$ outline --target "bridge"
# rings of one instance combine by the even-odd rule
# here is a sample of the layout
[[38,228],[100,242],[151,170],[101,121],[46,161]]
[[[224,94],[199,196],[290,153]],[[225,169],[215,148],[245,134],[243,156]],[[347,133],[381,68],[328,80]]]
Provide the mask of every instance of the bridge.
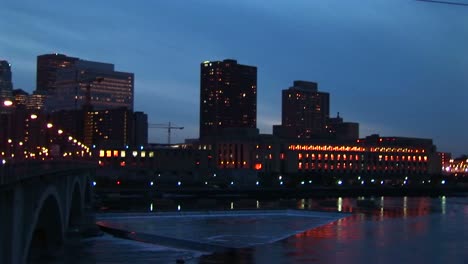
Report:
[[92,202],[92,189],[90,180],[96,168],[92,162],[83,161],[59,160],[33,161],[32,160],[15,162],[0,161],[0,263],[9,264],[24,263],[46,256],[54,256],[60,249],[68,232],[79,229],[82,224],[85,215]]

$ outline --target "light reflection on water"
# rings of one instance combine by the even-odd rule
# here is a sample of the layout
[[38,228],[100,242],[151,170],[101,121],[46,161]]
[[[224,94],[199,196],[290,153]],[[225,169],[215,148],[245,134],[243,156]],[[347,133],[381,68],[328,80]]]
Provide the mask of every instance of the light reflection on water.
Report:
[[[306,231],[281,241],[252,248],[241,249],[225,253],[219,253],[188,259],[187,263],[393,263],[468,263],[468,197],[444,197],[437,198],[421,197],[392,197],[354,198],[340,197],[332,199],[262,200],[235,199],[215,200],[202,199],[198,200],[155,200],[131,204],[126,209],[124,204],[120,204],[123,210],[154,212],[163,211],[226,210],[288,208],[352,213],[352,215],[321,227]],[[80,254],[82,261],[75,263],[90,263],[89,260],[104,259],[119,250],[119,258],[112,258],[112,263],[160,263],[155,255],[149,254],[146,248],[139,251],[135,245],[128,251],[120,246],[116,247],[112,244],[94,243],[91,251],[89,242],[73,249],[74,254]],[[174,253],[174,260],[168,263],[175,263],[175,258],[179,253]],[[135,262],[136,258],[142,262]]]
[[[298,234],[279,243],[264,245],[248,250],[231,253],[230,258],[225,254],[218,254],[202,257],[199,263],[235,263],[240,260],[244,263],[416,263],[468,263],[468,240],[466,236],[468,229],[466,225],[468,221],[468,198],[390,197],[381,197],[372,199],[375,203],[374,207],[361,207],[357,205],[358,198],[341,198],[325,200],[303,199],[297,201],[297,208],[303,209],[352,212],[351,216],[323,226]],[[267,254],[273,250],[276,254]]]

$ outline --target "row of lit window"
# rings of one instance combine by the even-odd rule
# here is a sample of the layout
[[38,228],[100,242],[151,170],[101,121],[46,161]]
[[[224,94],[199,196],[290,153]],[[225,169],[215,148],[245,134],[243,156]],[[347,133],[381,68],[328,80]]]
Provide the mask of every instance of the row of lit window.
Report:
[[[335,160],[335,157],[337,161],[344,160],[359,160],[359,159],[363,160],[365,159],[364,155],[360,155],[360,158],[356,153],[355,155],[349,154],[351,155],[343,154],[317,154],[313,153],[309,154],[309,153],[304,154],[302,153],[298,153],[298,160],[307,159],[316,160],[314,159],[322,160],[322,158],[325,160]],[[419,162],[423,161],[427,162],[427,156],[414,156],[416,155],[410,156],[411,155],[405,156],[397,156],[379,155],[378,157],[378,161],[419,161]]]
[[[219,163],[219,165],[234,165],[237,163],[234,161],[227,161],[221,160]],[[242,161],[242,163],[238,161],[237,164],[239,165],[241,164],[245,166],[247,165],[247,162],[246,161]]]
[[[125,158],[127,155],[125,150],[100,150],[99,153],[99,157],[108,157],[106,158],[114,157],[118,157]],[[153,158],[154,156],[154,152],[152,151],[133,151],[132,150],[131,155],[136,158],[137,157],[145,158],[146,157]]]
[[317,165],[314,163],[306,163],[298,162],[298,170],[311,170],[320,169],[329,170],[327,169],[334,170],[371,170],[375,170],[373,171],[380,170],[390,171],[397,170],[395,171],[404,170],[421,170],[425,171],[427,167],[423,166],[394,166],[387,166],[383,167],[379,166],[365,166],[362,164],[360,165],[351,163],[347,164],[345,163],[341,164],[339,163],[335,165],[330,165],[326,163],[324,164],[318,163]]
[[415,153],[423,153],[426,151],[423,149],[401,148],[387,148],[381,147],[383,148],[376,147],[370,148],[355,146],[344,146],[310,145],[291,145],[287,148],[290,150],[316,151],[334,151],[357,152],[392,152]]

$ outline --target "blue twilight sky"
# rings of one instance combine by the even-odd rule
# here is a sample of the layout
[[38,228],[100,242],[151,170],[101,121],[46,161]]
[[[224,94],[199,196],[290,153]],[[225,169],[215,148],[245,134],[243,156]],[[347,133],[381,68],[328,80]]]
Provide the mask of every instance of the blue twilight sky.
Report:
[[[232,58],[243,64],[258,66],[258,127],[262,133],[271,133],[272,125],[281,122],[281,90],[289,87],[294,80],[317,81],[321,90],[331,93],[331,116],[338,112],[347,121],[359,122],[361,137],[376,133],[386,136],[400,136],[432,138],[440,151],[449,151],[457,155],[468,152],[468,7],[439,4],[408,0],[301,0],[291,1],[269,0],[236,0],[106,1],[41,1],[5,0],[0,6],[0,58],[8,60],[12,65],[14,86],[30,92],[35,89],[36,55],[57,52],[90,60],[114,63],[117,70],[135,72],[135,109],[148,113],[151,123],[173,122],[186,128],[173,133],[175,141],[198,136],[199,104],[199,68],[202,61]],[[152,130],[149,137],[151,142],[165,142],[167,136],[163,130]]]

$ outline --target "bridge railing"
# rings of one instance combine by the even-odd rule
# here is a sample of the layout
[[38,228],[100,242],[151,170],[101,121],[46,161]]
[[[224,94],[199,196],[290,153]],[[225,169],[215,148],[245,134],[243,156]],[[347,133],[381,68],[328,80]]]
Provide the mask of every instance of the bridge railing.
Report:
[[52,160],[42,161],[32,160],[24,161],[17,161],[19,162],[11,161],[4,164],[0,164],[0,186],[9,184],[24,180],[30,178],[60,172],[82,169],[91,169],[97,166],[95,162],[78,160],[79,161],[67,160]]

